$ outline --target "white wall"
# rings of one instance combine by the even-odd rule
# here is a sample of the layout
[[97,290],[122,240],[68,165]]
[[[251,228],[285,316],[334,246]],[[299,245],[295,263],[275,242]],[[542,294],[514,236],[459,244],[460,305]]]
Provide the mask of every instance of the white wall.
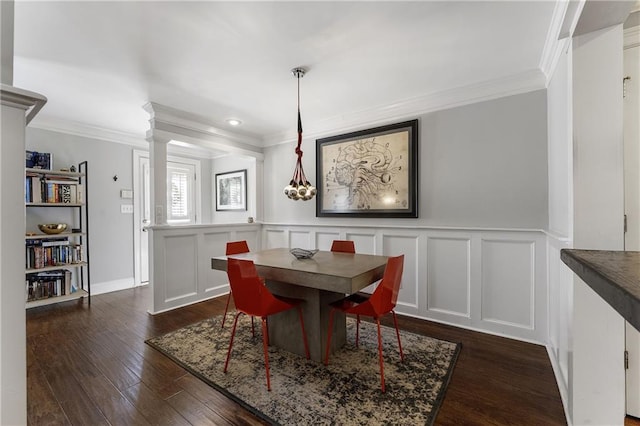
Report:
[[547,253],[549,297],[549,333],[547,347],[567,416],[570,420],[572,397],[570,393],[572,353],[573,272],[560,260],[560,249],[572,247],[573,222],[572,193],[573,180],[572,167],[573,162],[572,149],[572,81],[571,77],[572,61],[571,41],[567,40],[547,89],[547,110],[549,138],[548,145],[549,181],[549,228],[551,232],[548,237]]
[[26,335],[24,252],[19,248],[24,246],[25,207],[24,200],[24,183],[25,118],[26,110],[38,103],[43,103],[47,100],[40,95],[11,87],[3,84],[1,88],[2,104],[1,108],[0,127],[0,349],[0,425],[24,425],[27,420],[26,349],[25,343]]
[[0,356],[0,424],[26,424],[26,351],[24,339],[26,335],[26,321],[24,303],[25,298],[24,281],[24,258],[18,244],[24,244],[24,235],[22,229],[24,225],[24,197],[22,187],[13,183],[23,181],[24,168],[23,161],[25,114],[23,109],[2,105],[1,116],[0,165],[0,210],[1,214],[0,233],[0,314],[0,341],[2,348]]
[[[282,195],[282,189],[290,181],[295,161],[294,144],[285,144],[265,149],[265,222],[341,224],[354,223],[372,225],[387,223],[406,225],[546,229],[548,222],[546,90],[532,92],[441,111],[419,116],[419,219],[357,219],[315,218],[315,203],[292,201]],[[307,175],[313,183],[317,183],[314,140],[304,140],[302,148],[304,152],[303,163]]]
[[[576,37],[573,42],[573,77],[574,203],[574,247],[582,249],[623,250],[623,134],[622,87],[623,55],[622,24],[609,28]],[[625,413],[625,374],[621,359],[624,349],[624,319],[576,276],[574,284],[573,338],[572,419],[574,424],[592,424],[623,425]]]
[[[211,162],[211,171],[209,181],[212,188],[212,194],[210,206],[211,210],[211,223],[242,223],[247,222],[248,217],[258,218],[258,201],[257,194],[262,191],[262,178],[258,179],[257,172],[257,161],[255,158],[235,156],[231,155],[214,159]],[[247,169],[247,211],[216,211],[216,198],[215,175],[219,173],[223,173]]]

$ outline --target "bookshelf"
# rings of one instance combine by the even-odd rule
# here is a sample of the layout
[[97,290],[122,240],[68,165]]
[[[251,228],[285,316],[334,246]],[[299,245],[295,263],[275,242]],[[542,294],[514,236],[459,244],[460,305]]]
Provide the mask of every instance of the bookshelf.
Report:
[[[86,297],[90,304],[89,237],[87,191],[87,161],[78,164],[78,171],[60,171],[32,168],[25,168],[25,200],[27,225],[25,235],[25,297],[27,309]],[[39,230],[36,223],[67,223],[67,228],[64,232],[56,234],[47,234]]]

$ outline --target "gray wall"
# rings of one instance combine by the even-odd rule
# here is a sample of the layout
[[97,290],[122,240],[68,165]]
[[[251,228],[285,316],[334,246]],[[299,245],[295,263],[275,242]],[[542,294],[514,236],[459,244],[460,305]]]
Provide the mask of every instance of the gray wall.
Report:
[[[315,218],[315,203],[290,201],[281,192],[290,179],[295,162],[294,143],[265,148],[265,222],[286,223],[307,223],[313,219],[315,223],[348,224],[356,221],[360,224],[383,224],[476,227],[547,229],[548,222],[546,89],[537,91],[435,112],[419,116],[419,219],[341,219]],[[315,166],[315,140],[303,140],[303,161],[306,174],[316,185]]]
[[[133,214],[120,214],[120,204],[131,204],[133,200],[121,200],[120,189],[133,189],[132,170],[132,153],[133,147],[125,145],[27,127],[26,149],[53,153],[53,169],[60,169],[86,160],[88,164],[88,197],[90,266],[92,283],[101,283],[133,277]],[[55,209],[35,209],[37,215],[51,218],[53,214],[62,212],[50,212]],[[113,175],[119,176],[117,182],[112,179]]]
[[[120,204],[133,204],[133,199],[120,199],[120,189],[133,189],[133,150],[133,146],[28,127],[26,137],[26,149],[52,153],[54,169],[64,168],[82,161],[88,161],[88,188],[91,270],[91,284],[99,284],[126,279],[133,281],[134,272],[133,237],[133,214],[120,214]],[[212,211],[211,160],[193,157],[201,162],[201,223],[211,222]],[[37,223],[49,222],[54,220],[65,221],[68,217],[62,209],[30,208],[27,229],[36,229]],[[114,175],[118,175],[118,181],[113,180]],[[176,155],[170,149],[170,155]]]

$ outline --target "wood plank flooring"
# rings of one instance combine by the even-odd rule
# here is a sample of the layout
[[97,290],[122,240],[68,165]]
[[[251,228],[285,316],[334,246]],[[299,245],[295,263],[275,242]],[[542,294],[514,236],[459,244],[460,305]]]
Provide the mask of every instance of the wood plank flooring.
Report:
[[[264,423],[239,405],[205,384],[144,343],[145,339],[159,335],[223,312],[226,298],[220,298],[154,316],[147,313],[151,298],[151,289],[144,287],[91,297],[91,306],[83,300],[27,310],[27,354],[28,422],[32,425],[257,425]],[[463,346],[443,403],[436,421],[436,425],[555,425],[566,424],[560,397],[547,353],[544,347],[406,317],[399,317],[399,327],[409,331],[455,342],[461,342]]]

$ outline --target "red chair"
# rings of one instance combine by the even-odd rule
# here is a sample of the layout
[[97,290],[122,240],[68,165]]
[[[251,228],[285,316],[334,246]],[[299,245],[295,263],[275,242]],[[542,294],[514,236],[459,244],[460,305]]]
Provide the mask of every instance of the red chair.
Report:
[[384,275],[376,290],[370,295],[363,293],[357,293],[330,304],[331,308],[329,318],[329,325],[325,358],[325,365],[328,365],[330,349],[331,335],[333,324],[333,317],[336,310],[342,311],[346,314],[353,314],[357,316],[356,346],[358,348],[360,315],[372,317],[377,322],[378,340],[378,347],[381,381],[381,391],[385,393],[385,387],[380,318],[387,313],[392,312],[396,331],[401,361],[404,359],[396,316],[394,309],[396,305],[399,290],[403,272],[404,254],[396,257],[389,257]]
[[[244,240],[241,241],[227,242],[226,247],[226,256],[237,254],[250,252],[247,242]],[[227,299],[223,318],[221,328],[224,328],[227,313],[232,294],[231,290],[229,291]]]
[[311,358],[300,305],[303,301],[299,299],[287,298],[273,295],[263,283],[262,279],[258,276],[253,261],[228,258],[228,271],[227,271],[237,310],[231,335],[224,371],[226,373],[231,354],[238,318],[243,313],[252,317],[261,317],[262,323],[263,347],[268,391],[271,391],[270,382],[268,348],[268,340],[267,317],[293,308],[298,310],[304,345],[307,359]]
[[332,242],[331,251],[334,252],[355,253],[355,245],[353,241],[347,240],[335,240]]

